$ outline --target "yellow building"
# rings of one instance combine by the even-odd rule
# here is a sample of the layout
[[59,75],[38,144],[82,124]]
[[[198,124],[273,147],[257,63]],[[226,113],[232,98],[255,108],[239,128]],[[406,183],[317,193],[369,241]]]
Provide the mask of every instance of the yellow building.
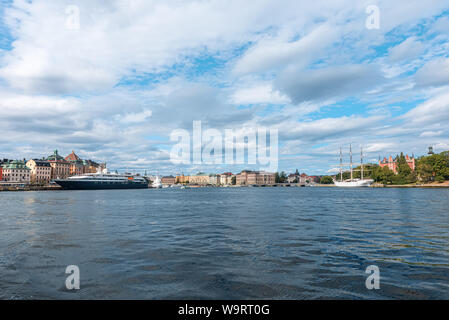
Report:
[[176,177],[176,183],[179,184],[177,183],[181,184],[185,184],[189,183],[189,176],[184,176],[184,174],[181,175]]
[[189,177],[189,184],[205,185],[210,184],[210,179],[208,174],[202,173],[198,173],[197,175],[193,175]]
[[51,178],[51,174],[52,168],[49,161],[36,159],[29,159],[31,160],[27,161],[26,165],[30,170],[30,181],[33,183],[46,183],[50,182]]

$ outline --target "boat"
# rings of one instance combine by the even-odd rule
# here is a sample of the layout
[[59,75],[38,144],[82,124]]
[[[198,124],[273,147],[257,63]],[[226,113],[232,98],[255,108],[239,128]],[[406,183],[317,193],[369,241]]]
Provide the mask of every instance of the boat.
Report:
[[340,187],[369,187],[374,181],[370,179],[347,179],[349,180],[341,181],[334,181],[335,186]]
[[360,168],[361,174],[361,178],[354,178],[353,175],[353,167],[354,163],[352,161],[352,147],[350,144],[350,179],[344,180],[343,182],[343,171],[342,152],[340,147],[340,181],[333,179],[335,186],[340,187],[369,187],[375,181],[372,179],[365,179],[364,176],[363,153],[363,149],[361,147],[361,170]]
[[148,188],[148,181],[140,175],[109,173],[105,170],[103,172],[91,173],[73,176],[66,179],[54,179],[55,182],[64,189],[69,190],[82,190],[105,189],[141,189]]
[[151,185],[152,188],[162,188],[161,178],[160,180],[159,176],[156,176],[156,177],[152,184]]

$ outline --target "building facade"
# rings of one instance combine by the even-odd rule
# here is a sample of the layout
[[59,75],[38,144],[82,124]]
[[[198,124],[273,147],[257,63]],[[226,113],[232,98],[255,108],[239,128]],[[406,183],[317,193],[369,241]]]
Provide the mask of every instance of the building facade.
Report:
[[[396,174],[398,173],[398,166],[397,159],[393,159],[392,156],[389,156],[388,161],[386,157],[382,160],[379,160],[379,164],[380,168],[387,167]],[[416,166],[415,158],[414,157],[410,157],[406,154],[405,159],[407,164],[413,172],[415,170]]]
[[161,183],[164,185],[172,185],[176,184],[176,178],[173,176],[164,176],[163,178],[162,176]]
[[66,157],[65,156],[65,161],[69,162],[70,164],[70,173],[68,173],[72,176],[75,175],[79,175],[85,173],[85,170],[83,161],[78,155],[77,156],[73,150],[71,151],[73,152]]
[[52,169],[51,172],[51,179],[55,179],[59,178],[60,179],[67,178],[70,174],[70,162],[66,161],[63,157],[58,154],[58,150],[55,150],[53,154],[49,156],[46,160],[49,162]]
[[262,171],[253,171],[245,170],[240,173],[236,175],[236,184],[239,185],[270,185],[275,184],[275,173],[270,173]]
[[105,168],[106,170],[106,164],[104,163],[98,163],[94,161],[90,160],[83,160],[84,170],[83,168],[84,172],[82,173],[93,173],[102,172]]
[[210,184],[210,179],[208,174],[203,173],[199,173],[196,175],[189,176],[189,184],[205,185]]
[[232,183],[232,178],[236,175],[234,175],[230,172],[225,172],[227,173],[220,174],[219,179],[220,177],[220,182],[218,182],[222,185],[231,185]]
[[72,153],[63,159],[70,163],[70,171],[69,175],[73,176],[74,175],[79,175],[87,173],[92,173],[103,172],[104,169],[106,169],[106,163],[98,163],[94,161],[90,160],[82,160],[72,149]]
[[214,174],[210,174],[209,177],[209,184],[213,185],[217,185],[220,184],[220,175]]
[[30,170],[23,161],[15,160],[3,165],[2,172],[2,182],[18,184],[30,184]]
[[183,174],[176,176],[176,183],[183,184],[189,183],[189,176],[186,176]]
[[49,161],[36,159],[32,159],[28,161],[27,161],[26,165],[30,170],[30,181],[33,183],[46,183],[50,182],[51,178],[52,167],[51,166]]

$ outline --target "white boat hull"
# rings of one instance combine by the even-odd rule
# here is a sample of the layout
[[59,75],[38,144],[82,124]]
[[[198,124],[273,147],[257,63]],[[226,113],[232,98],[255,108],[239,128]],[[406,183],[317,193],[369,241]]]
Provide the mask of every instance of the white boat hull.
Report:
[[359,180],[341,181],[334,181],[334,184],[338,187],[369,187],[374,181],[371,179],[362,179],[364,180]]

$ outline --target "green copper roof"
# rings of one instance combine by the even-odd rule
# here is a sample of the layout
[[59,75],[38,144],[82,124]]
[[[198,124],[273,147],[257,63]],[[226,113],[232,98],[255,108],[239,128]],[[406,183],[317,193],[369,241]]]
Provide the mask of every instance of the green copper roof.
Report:
[[7,164],[3,165],[3,168],[6,169],[17,169],[26,170],[30,170],[25,164],[23,161],[15,160]]
[[55,150],[53,155],[49,156],[47,159],[47,160],[54,161],[64,161],[64,158],[58,154],[58,150]]

